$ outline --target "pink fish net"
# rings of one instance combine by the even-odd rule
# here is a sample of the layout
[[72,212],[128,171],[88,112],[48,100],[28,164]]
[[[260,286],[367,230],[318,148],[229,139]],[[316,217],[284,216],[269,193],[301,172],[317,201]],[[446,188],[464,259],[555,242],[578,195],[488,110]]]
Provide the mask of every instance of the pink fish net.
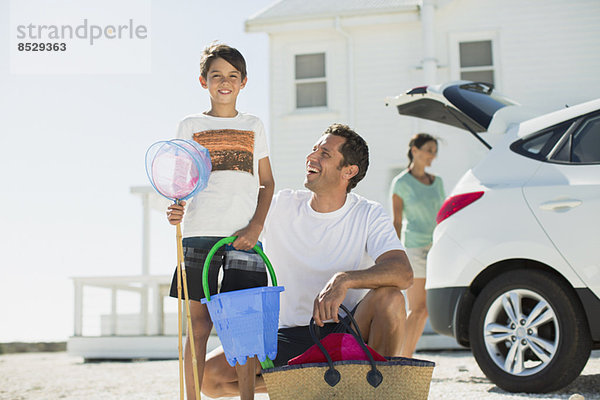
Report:
[[167,198],[176,202],[188,199],[207,186],[212,166],[208,150],[192,140],[172,139],[174,140],[157,142],[150,146],[146,153],[146,172],[152,185],[158,193]]

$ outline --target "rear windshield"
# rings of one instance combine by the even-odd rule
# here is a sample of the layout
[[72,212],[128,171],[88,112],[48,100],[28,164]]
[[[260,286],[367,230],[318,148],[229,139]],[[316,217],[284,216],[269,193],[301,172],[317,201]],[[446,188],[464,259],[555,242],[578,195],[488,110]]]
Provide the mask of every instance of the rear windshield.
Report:
[[485,83],[473,82],[457,86],[453,85],[445,89],[443,93],[446,98],[456,107],[472,119],[484,127],[488,127],[493,116],[496,111],[503,107],[517,104],[493,91],[493,85]]

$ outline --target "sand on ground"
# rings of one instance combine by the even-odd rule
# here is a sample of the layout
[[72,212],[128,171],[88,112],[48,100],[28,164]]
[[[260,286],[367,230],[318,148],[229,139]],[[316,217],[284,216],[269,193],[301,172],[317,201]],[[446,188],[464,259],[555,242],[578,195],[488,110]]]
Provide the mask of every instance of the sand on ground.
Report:
[[[80,357],[71,356],[64,352],[56,353],[28,353],[0,355],[0,400],[41,400],[70,399],[75,400],[160,399],[179,400],[178,360],[160,361],[110,362],[87,363]],[[469,351],[447,351],[443,352],[418,352],[415,357],[436,362],[430,389],[430,399],[491,400],[544,398],[545,399],[568,399],[577,394],[581,394],[587,400],[600,400],[600,351],[594,351],[582,373],[571,385],[560,391],[548,394],[508,393],[498,388],[484,376]],[[269,399],[265,393],[256,396],[257,400]]]

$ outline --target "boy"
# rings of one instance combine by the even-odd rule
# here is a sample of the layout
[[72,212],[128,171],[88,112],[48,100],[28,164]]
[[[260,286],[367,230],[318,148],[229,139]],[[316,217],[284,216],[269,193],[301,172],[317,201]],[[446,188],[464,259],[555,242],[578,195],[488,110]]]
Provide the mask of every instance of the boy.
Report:
[[[193,197],[186,212],[183,236],[183,243],[192,323],[200,387],[202,383],[206,351],[206,345],[212,326],[207,307],[199,302],[204,296],[202,289],[202,268],[208,252],[217,241],[226,236],[237,236],[231,247],[221,248],[212,259],[209,271],[209,283],[211,295],[217,292],[218,269],[223,266],[222,292],[267,285],[266,269],[262,259],[251,251],[258,240],[273,196],[274,184],[268,154],[263,124],[257,117],[236,111],[236,98],[247,82],[245,60],[238,50],[223,44],[211,44],[204,50],[200,64],[201,74],[199,78],[202,87],[208,90],[211,104],[210,110],[184,118],[179,125],[177,138],[193,139],[208,149],[211,155],[212,169],[207,188]],[[243,366],[236,364],[241,399],[253,399],[256,368],[256,358],[251,358]],[[187,398],[196,400],[194,386],[190,344],[188,336],[184,357]],[[169,222],[175,225],[181,221],[186,203],[182,201],[181,205],[171,205],[167,212]],[[171,297],[177,297],[177,279],[176,272],[171,287]]]

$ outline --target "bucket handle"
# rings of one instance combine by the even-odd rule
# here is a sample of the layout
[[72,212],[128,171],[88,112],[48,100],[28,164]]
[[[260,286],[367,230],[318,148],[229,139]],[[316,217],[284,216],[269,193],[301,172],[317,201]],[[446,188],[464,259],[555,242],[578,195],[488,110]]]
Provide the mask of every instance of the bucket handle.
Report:
[[[202,281],[203,289],[206,300],[210,302],[210,291],[208,281],[208,275],[210,263],[214,255],[221,246],[234,242],[237,238],[237,236],[229,236],[231,237],[226,237],[218,241],[212,248],[209,252],[205,260],[203,268]],[[266,265],[270,275],[272,284],[273,286],[277,286],[277,282],[274,270],[271,263],[259,245],[258,244],[253,247],[254,251],[261,256]]]

